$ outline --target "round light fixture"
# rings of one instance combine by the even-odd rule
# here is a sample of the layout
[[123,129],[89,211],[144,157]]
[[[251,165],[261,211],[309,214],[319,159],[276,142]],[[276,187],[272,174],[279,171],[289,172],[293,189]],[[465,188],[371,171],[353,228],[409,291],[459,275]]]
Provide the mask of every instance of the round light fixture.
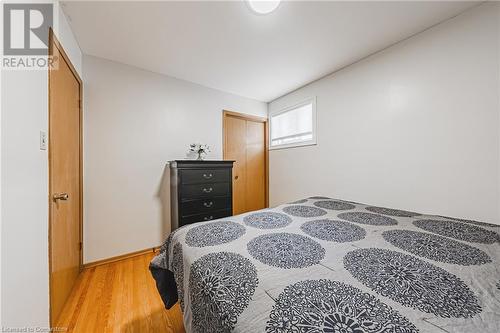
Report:
[[280,4],[281,0],[246,0],[246,2],[249,8],[255,13],[261,15],[269,14],[270,13],[277,9]]

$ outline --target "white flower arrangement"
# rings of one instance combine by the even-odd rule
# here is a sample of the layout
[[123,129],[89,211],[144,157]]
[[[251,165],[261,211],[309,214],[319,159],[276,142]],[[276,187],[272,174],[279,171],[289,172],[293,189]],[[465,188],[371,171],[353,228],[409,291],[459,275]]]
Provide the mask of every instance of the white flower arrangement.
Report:
[[194,144],[190,144],[189,151],[194,153],[198,154],[198,160],[203,160],[203,155],[207,155],[210,151],[210,147],[209,146],[205,144],[193,143]]

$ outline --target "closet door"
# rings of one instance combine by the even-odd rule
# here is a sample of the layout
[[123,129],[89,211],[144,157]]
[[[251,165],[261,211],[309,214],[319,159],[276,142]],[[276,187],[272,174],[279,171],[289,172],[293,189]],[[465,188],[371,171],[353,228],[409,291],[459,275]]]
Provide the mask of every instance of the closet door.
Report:
[[267,207],[267,164],[266,125],[267,119],[232,112],[224,111],[224,160],[235,160],[233,171],[233,215],[261,209]]
[[252,211],[262,209],[266,207],[266,172],[265,137],[265,127],[263,122],[259,122],[248,120],[246,122],[246,174],[245,178],[246,182],[245,211]]
[[225,149],[224,160],[235,160],[233,167],[233,215],[240,214],[246,212],[246,163],[246,120],[235,117],[227,117],[225,120]]
[[50,36],[50,54],[55,58],[55,65],[49,68],[49,196],[49,248],[50,324],[55,327],[59,316],[80,272],[82,261],[82,189],[83,185],[82,170],[82,113],[81,104],[82,82],[63,49],[51,31]]

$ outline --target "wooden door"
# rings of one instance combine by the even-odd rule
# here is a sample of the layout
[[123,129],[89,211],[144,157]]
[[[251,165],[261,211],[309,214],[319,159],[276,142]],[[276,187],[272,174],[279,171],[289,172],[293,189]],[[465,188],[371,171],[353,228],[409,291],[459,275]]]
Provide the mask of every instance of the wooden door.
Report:
[[53,56],[54,64],[49,70],[49,210],[50,214],[49,231],[50,300],[50,315],[51,325],[55,323],[71,291],[80,271],[81,263],[81,233],[82,211],[82,176],[81,159],[82,155],[81,138],[81,81],[61,46],[51,32],[49,53]]
[[233,171],[233,213],[235,215],[264,208],[268,206],[267,183],[267,119],[226,111],[223,112],[224,131],[224,159],[229,160],[235,160]]

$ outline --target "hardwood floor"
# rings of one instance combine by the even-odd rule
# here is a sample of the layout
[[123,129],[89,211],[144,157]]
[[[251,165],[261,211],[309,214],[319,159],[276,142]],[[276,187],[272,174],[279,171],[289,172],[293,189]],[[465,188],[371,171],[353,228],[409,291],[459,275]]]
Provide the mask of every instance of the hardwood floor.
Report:
[[136,257],[86,269],[81,273],[71,294],[60,316],[56,327],[67,328],[67,332],[80,332],[84,333],[93,332],[156,332],[179,333],[184,332],[181,310],[178,304],[169,310],[165,309],[148,268],[149,263],[154,254],[150,253]]

